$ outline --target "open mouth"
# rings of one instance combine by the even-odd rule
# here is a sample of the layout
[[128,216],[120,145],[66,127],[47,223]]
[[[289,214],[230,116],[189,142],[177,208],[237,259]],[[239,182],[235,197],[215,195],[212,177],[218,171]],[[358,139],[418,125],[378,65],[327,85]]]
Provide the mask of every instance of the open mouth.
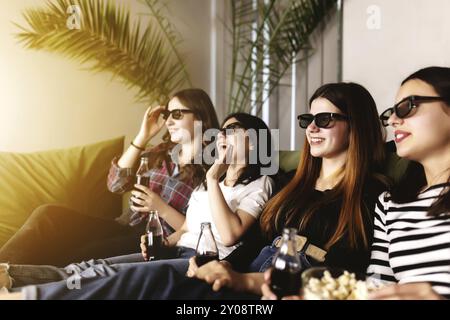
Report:
[[412,134],[405,132],[395,132],[395,142],[398,143],[399,143],[401,142]]
[[318,145],[324,142],[326,140],[323,138],[314,137],[310,137],[310,144],[313,145]]

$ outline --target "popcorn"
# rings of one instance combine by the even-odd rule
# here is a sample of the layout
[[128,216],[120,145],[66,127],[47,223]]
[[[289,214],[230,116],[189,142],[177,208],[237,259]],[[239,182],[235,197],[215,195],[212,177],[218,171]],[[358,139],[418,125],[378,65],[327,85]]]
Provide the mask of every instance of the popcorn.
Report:
[[355,274],[345,271],[337,278],[333,278],[331,274],[328,270],[325,270],[322,277],[320,279],[312,277],[308,280],[303,289],[304,291],[304,298],[311,300],[367,300],[369,292],[375,289],[364,281],[357,280]]

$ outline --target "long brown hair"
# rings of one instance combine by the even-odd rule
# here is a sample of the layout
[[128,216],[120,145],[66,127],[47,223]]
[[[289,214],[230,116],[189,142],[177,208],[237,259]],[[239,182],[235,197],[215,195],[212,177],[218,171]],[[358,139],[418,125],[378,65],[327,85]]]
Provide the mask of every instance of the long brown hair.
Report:
[[[219,129],[219,122],[212,102],[209,96],[204,90],[195,88],[186,89],[176,92],[170,99],[176,98],[180,101],[182,105],[194,112],[195,119],[202,122],[202,134],[209,129]],[[209,167],[204,164],[185,164],[180,171],[180,179],[183,181],[190,181],[195,188],[202,183],[205,179],[206,172]],[[157,151],[154,155],[153,166],[160,167],[164,162],[168,168],[170,168],[169,163],[172,162],[170,152],[175,146],[176,144],[170,141],[170,136],[169,132],[166,132],[163,137],[164,142],[157,146]],[[207,142],[202,140],[203,145],[205,146]],[[168,107],[168,101],[165,106]]]
[[[392,198],[396,203],[405,203],[414,201],[420,191],[427,183],[423,166],[419,163],[412,161],[408,165],[407,171],[397,185],[395,185],[391,192]],[[411,80],[418,79],[423,81],[432,86],[439,96],[445,99],[446,107],[450,107],[450,68],[446,67],[427,67],[416,72],[406,78],[401,84],[402,85]],[[441,214],[450,214],[450,188],[444,188],[437,201],[434,202],[428,211],[428,216],[437,216]],[[450,175],[447,180],[447,183],[450,183]],[[450,167],[446,170],[450,171]]]
[[347,233],[351,249],[360,247],[362,242],[365,248],[369,245],[364,223],[364,215],[369,214],[369,208],[364,208],[363,197],[363,191],[368,178],[381,171],[382,166],[385,156],[383,144],[383,132],[379,120],[375,102],[369,92],[363,86],[353,83],[334,83],[324,85],[318,89],[310,99],[310,105],[316,98],[324,98],[330,101],[348,117],[349,131],[349,143],[346,162],[341,181],[317,203],[311,203],[310,199],[321,170],[322,159],[313,157],[310,152],[310,147],[306,139],[300,161],[294,177],[287,186],[269,201],[261,217],[261,227],[268,235],[273,236],[280,233],[282,228],[300,217],[299,230],[306,230],[310,219],[319,208],[337,200],[341,199],[342,203],[335,232],[325,245],[327,250]]

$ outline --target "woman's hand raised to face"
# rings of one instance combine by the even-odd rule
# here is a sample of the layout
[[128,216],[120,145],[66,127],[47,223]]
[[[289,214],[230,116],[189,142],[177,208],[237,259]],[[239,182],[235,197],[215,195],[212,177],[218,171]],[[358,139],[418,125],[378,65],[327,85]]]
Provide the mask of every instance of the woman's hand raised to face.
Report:
[[165,109],[163,106],[159,106],[155,108],[149,107],[145,112],[139,132],[137,136],[134,141],[141,146],[143,146],[147,144],[149,140],[153,138],[162,128],[164,126],[165,122],[160,116]]
[[231,145],[227,145],[225,149],[225,150],[219,152],[219,158],[215,160],[214,164],[211,166],[207,172],[206,176],[207,180],[209,180],[218,181],[226,172],[230,164],[231,158],[232,160],[233,146]]

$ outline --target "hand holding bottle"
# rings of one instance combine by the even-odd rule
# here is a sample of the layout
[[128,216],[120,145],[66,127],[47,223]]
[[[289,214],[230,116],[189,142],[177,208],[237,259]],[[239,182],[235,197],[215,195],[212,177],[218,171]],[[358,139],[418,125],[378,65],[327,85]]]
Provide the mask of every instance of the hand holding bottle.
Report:
[[196,263],[199,267],[209,262],[214,260],[218,260],[219,258],[218,248],[211,228],[211,223],[207,222],[203,222],[205,223],[201,223],[201,230],[197,244],[196,249],[196,253],[195,257]]
[[164,238],[162,226],[159,220],[158,212],[154,210],[150,211],[148,221],[146,228],[146,234],[141,236],[141,241],[140,246],[142,255],[145,261],[156,260],[160,258],[162,254],[161,249],[162,251],[165,243]]
[[285,296],[298,295],[301,287],[301,276],[302,266],[297,251],[295,239],[297,230],[292,228],[285,228],[282,235],[280,248],[279,249],[273,258],[272,263],[272,268],[270,276],[270,290],[280,299]]
[[132,196],[130,199],[133,204],[129,207],[135,212],[145,213],[151,210],[163,211],[165,206],[167,205],[160,195],[152,191],[146,186],[135,184],[135,190],[131,191]]
[[[277,300],[278,298],[276,294],[271,290],[271,279],[272,269],[268,269],[264,274],[264,277],[265,283],[263,283],[261,287],[262,295],[262,300]],[[281,300],[300,300],[303,298],[299,295],[291,295],[289,296],[285,296],[281,297]]]

